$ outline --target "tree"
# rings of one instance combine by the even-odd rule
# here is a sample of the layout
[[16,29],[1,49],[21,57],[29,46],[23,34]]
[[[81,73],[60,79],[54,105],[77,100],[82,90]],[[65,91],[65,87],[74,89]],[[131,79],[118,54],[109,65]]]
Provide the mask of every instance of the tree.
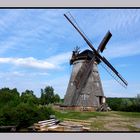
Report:
[[[19,93],[16,88],[12,89],[7,88],[3,88],[1,89],[0,90],[0,125],[5,125],[3,126],[10,125],[15,125],[19,128],[30,127],[28,126],[32,125],[37,122],[42,120],[49,119],[49,116],[55,113],[51,107],[49,106],[38,106],[38,99],[34,94],[32,90],[26,90],[24,93],[23,91],[20,97]],[[54,95],[54,91],[53,88],[47,88],[44,90],[42,90],[42,95],[44,99],[44,95],[46,95],[44,91],[46,91],[46,93],[50,93],[50,95]]]
[[53,101],[56,103],[60,102],[60,97],[57,93],[56,95],[55,93]]
[[36,104],[38,104],[38,100],[36,96],[34,95],[32,90],[27,90],[24,92],[22,92],[21,97],[21,101],[25,103]]
[[17,124],[19,128],[22,128],[27,127],[38,121],[37,119],[38,115],[37,111],[38,113],[37,107],[38,106],[36,106],[32,104],[32,105],[28,103],[23,103],[23,102],[21,103],[17,106],[16,111],[18,112],[17,115]]
[[136,103],[136,111],[140,112],[140,94],[137,94]]
[[40,104],[45,105],[46,103],[45,102],[45,98],[44,91],[45,90],[41,89],[41,95],[40,100]]
[[44,90],[42,88],[41,91],[41,104],[45,105],[46,104],[52,103],[53,101],[54,93],[54,89],[50,86],[46,86]]
[[123,98],[121,103],[120,106],[120,110],[123,111],[131,111],[131,107],[133,103],[132,102],[129,98]]
[[19,93],[16,88],[12,89],[7,88],[3,88],[1,89],[0,90],[0,106],[7,105],[5,104],[10,104],[10,106],[16,106],[18,103],[19,105],[20,99]]
[[48,104],[47,105],[51,103],[55,103],[60,101],[60,99],[59,95],[54,93],[54,91],[53,87],[49,86],[47,86],[43,89],[45,90],[41,89],[41,95],[40,100],[42,105]]
[[54,89],[50,86],[46,86],[48,87],[45,87],[44,91],[46,104],[53,103],[54,93]]

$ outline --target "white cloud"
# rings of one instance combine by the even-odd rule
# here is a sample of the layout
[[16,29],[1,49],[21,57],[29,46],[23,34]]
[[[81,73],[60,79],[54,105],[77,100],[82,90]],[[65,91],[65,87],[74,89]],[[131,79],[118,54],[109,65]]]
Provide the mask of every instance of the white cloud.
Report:
[[44,60],[42,60],[36,59],[32,57],[20,58],[14,58],[10,57],[4,58],[0,58],[0,63],[14,64],[14,65],[18,66],[22,66],[35,68],[42,69],[49,69],[60,68],[61,65],[65,63],[68,63],[69,60],[71,55],[71,52],[67,52],[65,53],[61,53],[50,57]]
[[50,57],[46,59],[47,61],[53,64],[54,64],[59,67],[59,65],[66,63],[68,63],[69,59],[70,61],[71,53],[73,52],[64,52],[66,53],[61,53]]
[[13,64],[18,66],[22,66],[35,68],[44,69],[54,69],[55,67],[53,64],[43,60],[38,60],[32,57],[28,57],[26,58],[0,58],[0,63],[4,63]]
[[[83,40],[77,34],[74,29],[64,18],[62,14],[68,10],[28,10],[29,12],[26,10],[16,10],[13,14],[9,12],[9,14],[1,16],[0,25],[1,36],[0,47],[1,45],[0,53],[4,56],[1,56],[0,60],[0,64],[4,63],[9,64],[20,67],[29,67],[41,70],[52,69],[56,69],[60,68],[63,64],[68,64],[71,54],[70,49],[64,48],[65,46],[69,45],[73,46],[77,42],[78,46]],[[100,38],[106,31],[106,30],[111,29],[112,34],[114,32],[113,36],[121,30],[121,35],[114,38],[115,42],[119,42],[124,36],[124,30],[127,38],[121,45],[111,42],[108,44],[107,49],[103,54],[108,58],[114,58],[130,56],[140,54],[140,41],[134,39],[130,41],[126,34],[129,34],[134,35],[137,39],[139,37],[139,33],[135,31],[139,26],[140,17],[139,10],[110,10],[111,12],[105,12],[105,10],[95,10],[74,10],[77,16],[76,20],[79,18],[78,22],[81,27],[85,27],[84,31],[88,34],[91,39],[95,37],[95,42],[93,43],[97,43]],[[51,84],[57,92],[64,94],[68,83],[69,75],[64,77],[60,74],[57,78],[55,72],[50,74],[52,75],[51,79],[44,83],[41,76],[49,74],[41,71],[37,72],[36,71],[28,72],[19,72],[17,67],[13,67],[18,71],[13,71],[11,74],[15,79],[12,79],[8,73],[4,73],[6,77],[2,76],[1,80],[9,79],[9,84],[17,87],[24,88],[40,89],[42,85]],[[105,95],[119,96],[123,93],[123,96],[131,95],[131,93],[137,91],[133,91],[134,87],[130,86],[129,91],[132,90],[128,94],[121,88],[119,84],[113,81],[104,83],[105,91]],[[16,78],[24,78],[25,82],[22,80],[16,81]],[[26,50],[31,54],[21,54]],[[7,81],[0,83],[4,83],[1,85],[7,85]],[[50,58],[44,59],[43,58],[47,56],[49,54]],[[33,77],[37,78],[37,75],[39,80],[33,80]],[[49,50],[51,45],[53,53]],[[41,56],[41,59],[37,59],[37,56]],[[134,30],[133,34],[128,31],[131,31]],[[50,51],[54,55],[50,56]],[[58,44],[55,48],[54,43]],[[135,86],[138,90],[139,85]],[[122,65],[119,67],[123,67],[127,65]],[[29,78],[32,80],[28,83]],[[14,52],[10,50],[14,48]],[[11,70],[11,66],[7,69]],[[35,48],[36,43],[38,48]],[[28,80],[25,81],[27,76]],[[27,57],[29,56],[35,56],[33,57]],[[18,49],[22,52],[17,51]],[[129,42],[125,44],[124,42]],[[64,54],[64,50],[66,51]],[[3,52],[7,52],[3,54]]]
[[13,76],[20,77],[24,77],[25,76],[27,77],[34,76],[32,77],[37,76],[47,76],[50,74],[46,72],[32,72],[32,73],[20,71],[10,71],[8,72],[0,72],[0,76],[1,78],[10,77],[15,77]]
[[[10,50],[11,49],[15,48],[17,49],[22,46],[24,46],[25,47],[21,49],[25,49],[27,47],[34,47],[34,45],[30,45],[29,46],[28,41],[32,40],[38,42],[38,40],[42,40],[44,38],[45,42],[47,38],[47,44],[52,39],[57,36],[60,37],[64,37],[64,26],[62,31],[61,27],[60,29],[61,23],[62,22],[58,22],[62,19],[61,18],[57,10],[51,10],[53,11],[47,10],[41,10],[37,9],[39,10],[12,10],[8,12],[3,16],[4,15],[0,15],[0,29],[1,33],[0,34],[4,37],[6,33],[6,37],[5,38],[1,38],[0,42],[1,50],[0,48],[0,53],[3,53]],[[49,31],[49,35],[48,33]]]

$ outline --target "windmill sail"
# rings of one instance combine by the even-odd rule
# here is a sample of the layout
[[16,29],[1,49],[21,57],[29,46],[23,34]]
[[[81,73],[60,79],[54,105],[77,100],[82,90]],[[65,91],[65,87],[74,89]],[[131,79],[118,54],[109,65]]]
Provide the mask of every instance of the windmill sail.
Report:
[[[98,59],[99,59],[107,65],[110,69],[110,71],[111,69],[113,73],[114,71],[114,73],[121,81],[124,85],[125,86],[129,85],[128,84],[127,82],[117,71],[107,60],[108,59],[106,59],[99,54],[97,50],[96,52],[96,50],[90,42],[85,36],[78,28],[79,27],[75,27],[77,26],[70,20],[66,14],[63,15],[66,17],[66,18],[73,26],[79,33],[86,42],[88,45],[93,51]],[[111,36],[111,34],[109,31],[106,36],[107,40],[102,42],[105,42],[103,44],[101,41],[101,43],[103,46],[103,48],[102,46],[99,48],[102,48],[101,51],[103,51],[104,46],[104,44],[106,44]]]
[[93,57],[91,61],[88,63],[84,63],[80,70],[76,76],[74,82],[76,84],[77,92],[76,92],[74,97],[73,95],[73,101],[72,99],[73,103],[71,104],[73,104],[77,101],[79,97],[83,87],[85,87],[85,85],[89,76],[89,74],[90,74],[93,67],[93,64],[95,60],[95,57]]
[[[104,67],[113,77],[116,81],[118,81],[122,86],[126,87],[128,84],[127,81],[121,76],[121,74],[109,63],[105,57],[102,57],[102,62],[104,62],[104,64],[102,66],[104,65]],[[116,76],[118,76],[116,77]],[[106,65],[105,64],[106,64]],[[112,73],[112,74],[111,73]],[[114,75],[114,76],[113,75]],[[118,78],[117,78],[118,77]]]
[[103,39],[100,44],[97,50],[97,52],[101,52],[101,54],[104,50],[106,45],[110,39],[112,35],[110,32],[111,31],[108,31]]
[[84,84],[85,84],[90,72],[91,72],[93,66],[94,60],[95,62],[95,57],[93,57],[91,61],[88,63],[84,63],[81,68],[77,75],[76,76],[74,81],[76,85],[76,87],[77,89],[82,86],[83,88]]

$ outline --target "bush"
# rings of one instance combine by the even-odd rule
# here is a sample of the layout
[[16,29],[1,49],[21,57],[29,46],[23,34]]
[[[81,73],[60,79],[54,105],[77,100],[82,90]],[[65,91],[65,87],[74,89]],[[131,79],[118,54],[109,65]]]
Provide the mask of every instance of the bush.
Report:
[[107,98],[107,103],[112,110],[116,111],[120,111],[135,112],[140,112],[140,101],[138,97],[136,98]]
[[0,111],[0,125],[17,125],[17,112],[15,107],[11,107],[7,105],[3,107]]
[[[55,114],[51,106],[45,106],[47,105],[42,106],[43,105],[39,106],[39,99],[34,95],[32,90],[26,90],[24,93],[23,91],[20,97],[19,93],[16,88],[12,89],[7,88],[4,88],[0,89],[0,126],[5,125],[3,126],[13,125],[17,126],[19,128],[25,128],[39,121],[49,119],[49,116]],[[51,99],[51,102],[58,102],[59,101],[59,97],[56,93],[56,96],[53,92],[53,88],[51,87],[49,87],[44,90],[49,96],[52,95],[54,95],[50,97],[55,97],[55,100],[53,101],[52,99],[54,98],[49,98]],[[48,100],[47,104],[50,102]]]
[[43,120],[49,119],[50,114],[51,115],[54,115],[55,114],[54,110],[50,107],[47,107],[43,106],[39,108],[38,111],[38,121]]
[[53,112],[52,108],[48,107],[41,107],[35,106],[37,105],[32,106],[29,104],[25,104],[24,103],[20,104],[17,108],[17,112],[18,112],[17,116],[18,120],[18,127],[22,128],[27,127],[34,124],[34,123],[38,123],[37,122],[42,120],[49,119],[49,116],[52,114],[54,114],[54,110]]

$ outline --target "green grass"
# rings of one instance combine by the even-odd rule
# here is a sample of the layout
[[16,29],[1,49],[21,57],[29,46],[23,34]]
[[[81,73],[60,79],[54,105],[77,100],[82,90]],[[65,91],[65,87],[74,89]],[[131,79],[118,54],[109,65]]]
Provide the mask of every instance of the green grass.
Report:
[[107,116],[110,114],[107,112],[85,112],[71,111],[56,111],[55,114],[58,119],[63,120],[67,118],[68,119],[75,119],[82,120],[86,120],[90,118],[95,118],[99,116]]
[[140,112],[127,112],[115,111],[114,114],[120,115],[124,117],[136,118],[140,118]]
[[[80,121],[89,123],[89,127],[91,128],[91,131],[110,131],[114,130],[114,128],[118,131],[124,130],[124,129],[132,131],[140,131],[140,128],[136,128],[138,127],[134,126],[134,123],[137,123],[140,119],[140,113],[138,112],[123,112],[119,111],[103,112],[84,112],[74,111],[70,111],[66,110],[68,111],[55,111],[55,117],[62,121],[67,120]],[[111,122],[112,120],[112,124]],[[107,119],[104,119],[105,118]],[[108,124],[110,125],[107,125]]]
[[113,114],[120,115],[121,117],[136,118],[140,118],[140,112],[123,112],[119,111],[103,112],[87,112],[71,111],[55,111],[55,114],[58,119],[63,120],[66,118],[67,119],[73,119],[86,120],[92,118],[96,118],[102,116],[112,116]]

